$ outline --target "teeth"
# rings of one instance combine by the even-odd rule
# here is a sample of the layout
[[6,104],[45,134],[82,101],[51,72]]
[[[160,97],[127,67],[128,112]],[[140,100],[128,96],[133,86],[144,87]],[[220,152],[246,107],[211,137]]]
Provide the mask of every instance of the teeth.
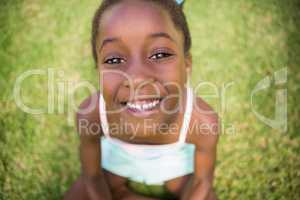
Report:
[[153,101],[149,103],[150,102],[147,102],[143,101],[145,102],[132,103],[128,102],[127,105],[130,109],[133,109],[141,111],[148,110],[152,109],[159,104],[160,101],[159,100],[155,100]]

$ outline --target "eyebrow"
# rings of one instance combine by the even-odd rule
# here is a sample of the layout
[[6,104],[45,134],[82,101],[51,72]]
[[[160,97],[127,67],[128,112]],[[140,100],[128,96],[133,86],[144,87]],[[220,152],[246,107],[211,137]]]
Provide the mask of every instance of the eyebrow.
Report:
[[104,39],[100,47],[100,52],[102,49],[106,44],[115,42],[120,41],[120,39],[115,37],[114,38],[110,38]]
[[157,32],[159,33],[154,33],[149,35],[148,37],[153,38],[160,38],[160,37],[168,39],[175,43],[177,42],[167,33],[163,32]]
[[[160,38],[165,38],[175,43],[177,42],[168,34],[164,32],[159,32],[157,33],[153,33],[148,36],[148,38],[153,38],[151,39]],[[101,51],[103,47],[109,43],[113,43],[116,42],[121,41],[120,38],[114,37],[110,38],[108,38],[104,39],[100,47],[100,51]]]

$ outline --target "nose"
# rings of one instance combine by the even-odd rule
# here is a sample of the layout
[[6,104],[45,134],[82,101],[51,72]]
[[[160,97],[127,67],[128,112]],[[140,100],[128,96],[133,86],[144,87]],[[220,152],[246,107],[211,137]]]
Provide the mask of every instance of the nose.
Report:
[[134,89],[138,88],[141,89],[145,86],[149,84],[151,84],[155,82],[155,79],[152,77],[138,76],[134,75],[136,76],[130,76],[131,80],[126,79],[123,83],[123,87],[124,86],[128,88],[132,87]]
[[126,80],[124,80],[123,85],[124,86],[131,89],[141,89],[147,85],[155,82],[155,78],[153,77],[153,73],[152,69],[139,59],[139,57],[135,58],[134,58],[130,64],[130,67],[126,70],[127,76]]

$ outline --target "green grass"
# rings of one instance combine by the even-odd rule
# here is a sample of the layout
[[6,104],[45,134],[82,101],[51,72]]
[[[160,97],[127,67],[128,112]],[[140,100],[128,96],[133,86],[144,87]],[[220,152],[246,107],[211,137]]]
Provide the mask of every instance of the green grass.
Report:
[[[297,0],[268,0],[264,1],[254,0],[219,1],[215,0],[188,0],[185,9],[192,33],[193,41],[193,84],[204,81],[216,84],[221,91],[222,85],[232,82],[226,93],[226,102],[222,107],[220,98],[212,98],[206,95],[214,92],[211,87],[203,88],[199,92],[219,113],[223,122],[224,131],[219,142],[215,184],[219,199],[241,199],[296,200],[300,198],[300,152],[299,121],[300,108],[299,104],[300,56],[300,6]],[[33,115],[25,113],[18,108],[13,97],[13,89],[17,77],[28,69],[40,69],[55,68],[54,82],[56,91],[59,83],[74,81],[74,85],[81,80],[88,80],[97,86],[97,78],[90,50],[90,27],[92,15],[99,1],[77,0],[66,1],[52,0],[37,1],[33,0],[11,0],[0,2],[0,150],[0,200],[45,199],[61,199],[62,195],[80,173],[80,165],[78,157],[78,139],[73,123],[73,112],[66,112],[70,107],[67,100],[70,89],[64,91],[65,112],[61,114],[56,107],[52,114]],[[254,100],[256,109],[270,117],[274,116],[274,103],[276,89],[288,88],[288,131],[283,133],[264,124],[254,115],[250,102],[250,95],[256,84],[266,76],[272,76],[274,72],[285,67],[288,69],[288,82],[282,86],[274,87],[267,92],[258,94]],[[30,77],[22,86],[22,98],[28,105],[45,108],[47,104],[47,78],[43,76]],[[87,94],[86,90],[80,89],[75,93],[77,105]],[[230,125],[235,126],[235,134],[230,134]],[[58,75],[59,71],[65,72],[63,78]]]

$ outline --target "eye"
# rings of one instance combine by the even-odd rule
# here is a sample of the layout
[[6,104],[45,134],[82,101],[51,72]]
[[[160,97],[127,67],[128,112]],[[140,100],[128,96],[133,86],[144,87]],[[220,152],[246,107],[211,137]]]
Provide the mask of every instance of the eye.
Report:
[[106,64],[114,65],[124,63],[125,61],[123,58],[115,57],[107,59],[103,62]]
[[152,54],[154,55],[150,56],[150,59],[154,59],[157,60],[169,57],[173,55],[173,54],[168,53],[164,52],[159,52],[161,53]]

